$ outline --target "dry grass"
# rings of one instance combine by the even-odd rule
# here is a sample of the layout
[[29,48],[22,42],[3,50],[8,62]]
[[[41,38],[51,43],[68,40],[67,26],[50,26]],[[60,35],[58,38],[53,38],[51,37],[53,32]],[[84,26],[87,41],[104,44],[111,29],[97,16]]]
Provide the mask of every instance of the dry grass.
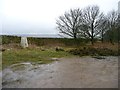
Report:
[[110,43],[106,42],[102,43],[100,42],[98,42],[93,45],[86,45],[86,46],[94,48],[107,48],[113,50],[118,50],[118,43],[114,43],[114,45]]

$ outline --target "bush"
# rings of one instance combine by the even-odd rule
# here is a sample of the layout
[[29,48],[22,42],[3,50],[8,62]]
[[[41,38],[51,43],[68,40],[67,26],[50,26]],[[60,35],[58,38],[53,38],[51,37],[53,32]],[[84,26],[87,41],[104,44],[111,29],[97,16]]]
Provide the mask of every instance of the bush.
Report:
[[[28,42],[29,44],[33,44],[34,46],[34,44],[39,46],[48,45],[48,46],[51,45],[51,46],[54,45],[52,46],[57,45],[72,46],[78,46],[83,45],[87,42],[89,41],[84,39],[78,38],[80,39],[66,38],[42,38],[28,37]],[[22,38],[15,36],[11,36],[3,35],[2,38],[2,44],[18,43],[20,43],[20,39]]]
[[96,55],[103,56],[118,56],[118,51],[114,51],[110,49],[106,48],[95,48],[87,47],[89,48],[84,47],[83,48],[75,49],[73,49],[69,51],[68,52],[74,55],[85,56],[91,55],[92,56],[98,56]]
[[1,36],[2,38],[2,44],[6,44],[15,43],[20,43],[20,37],[16,36],[10,36],[5,35]]

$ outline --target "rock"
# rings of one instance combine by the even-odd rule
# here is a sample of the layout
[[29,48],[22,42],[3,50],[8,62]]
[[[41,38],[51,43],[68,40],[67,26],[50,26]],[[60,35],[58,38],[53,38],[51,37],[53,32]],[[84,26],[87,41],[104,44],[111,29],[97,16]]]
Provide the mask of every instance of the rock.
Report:
[[100,59],[105,59],[105,57],[99,56],[93,56],[93,58]]
[[45,51],[46,49],[42,47],[40,47],[41,52],[42,51]]
[[51,60],[56,61],[58,61],[58,58],[51,58]]
[[8,51],[12,50],[12,48],[6,50],[8,50]]
[[41,51],[45,51],[45,49],[41,49]]
[[64,49],[59,47],[56,47],[56,51],[64,51]]
[[3,49],[0,49],[1,52],[2,50],[2,52],[6,50],[7,49],[1,48]]

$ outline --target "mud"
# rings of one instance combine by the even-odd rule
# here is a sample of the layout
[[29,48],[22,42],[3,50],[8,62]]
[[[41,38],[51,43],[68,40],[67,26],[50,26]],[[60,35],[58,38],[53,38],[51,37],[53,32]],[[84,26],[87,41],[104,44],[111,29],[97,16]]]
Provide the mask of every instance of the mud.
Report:
[[12,65],[12,66],[3,70],[2,75],[2,82],[3,88],[117,88],[118,86],[118,58],[116,57],[112,57],[105,57],[105,59],[98,59],[90,57],[81,57],[65,58],[61,58],[57,61],[54,62],[50,64],[44,65],[34,65],[30,63],[21,63],[24,64],[26,68],[22,69],[18,69],[20,70],[15,69],[16,65]]

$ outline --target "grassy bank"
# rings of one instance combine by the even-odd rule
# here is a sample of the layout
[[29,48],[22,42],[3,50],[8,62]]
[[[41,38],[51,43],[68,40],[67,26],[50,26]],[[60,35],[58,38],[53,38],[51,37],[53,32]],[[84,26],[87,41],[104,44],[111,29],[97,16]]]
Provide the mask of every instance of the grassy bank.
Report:
[[3,55],[2,58],[2,65],[3,69],[7,67],[8,66],[9,66],[13,64],[24,62],[30,62],[38,64],[43,64],[50,63],[54,60],[51,60],[51,58],[58,58],[63,57],[70,56],[72,55],[64,51],[56,51],[53,49],[47,49],[41,50],[40,48],[34,49],[29,49],[25,48],[27,49],[13,49],[4,51],[2,55]]

